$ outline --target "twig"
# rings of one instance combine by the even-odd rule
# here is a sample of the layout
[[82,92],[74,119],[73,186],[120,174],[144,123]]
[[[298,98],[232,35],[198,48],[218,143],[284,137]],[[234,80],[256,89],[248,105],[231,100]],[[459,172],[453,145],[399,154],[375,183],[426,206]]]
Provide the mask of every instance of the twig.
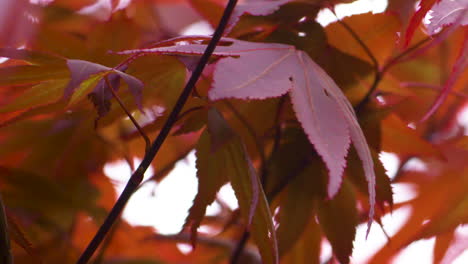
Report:
[[118,227],[121,221],[117,221],[117,222],[111,229],[109,233],[106,237],[94,261],[93,260],[93,264],[102,264],[104,260],[106,250],[108,249],[110,245]]
[[151,144],[150,140],[146,134],[142,129],[138,123],[127,109],[119,97],[115,92],[108,78],[107,74],[104,78],[107,85],[113,96],[124,111],[145,141],[145,153],[148,151]]
[[163,127],[141,162],[137,169],[132,175],[119,198],[103,223],[100,227],[96,234],[78,260],[76,264],[86,264],[99,246],[113,224],[119,216],[131,196],[143,179],[143,175],[150,165],[169,133],[175,123],[180,112],[185,104],[201,74],[221,37],[227,25],[229,19],[237,3],[237,0],[229,0],[222,17],[204,53],[201,57],[197,65],[185,87],[178,99],[172,111]]
[[170,172],[174,167],[176,163],[185,157],[189,154],[189,152],[185,152],[183,153],[174,159],[176,161],[169,164],[160,169],[154,174],[146,180],[141,183],[138,187],[137,190],[138,190],[144,186],[148,183],[152,182],[157,181]]

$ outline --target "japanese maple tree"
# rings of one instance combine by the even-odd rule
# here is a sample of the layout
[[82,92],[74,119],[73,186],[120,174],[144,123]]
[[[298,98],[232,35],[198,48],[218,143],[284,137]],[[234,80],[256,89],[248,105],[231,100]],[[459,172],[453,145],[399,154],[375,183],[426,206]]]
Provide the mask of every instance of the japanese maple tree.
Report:
[[[468,246],[468,237],[458,230],[468,222],[468,142],[466,124],[460,121],[466,116],[468,79],[468,0],[391,1],[384,13],[352,15],[324,26],[317,22],[319,11],[334,11],[336,5],[355,1],[343,0],[164,0],[97,1],[93,0],[51,1],[3,0],[0,7],[0,263],[269,263],[320,263],[324,261],[323,244],[331,245],[332,253],[327,263],[353,263],[353,243],[358,225],[366,225],[366,237],[386,228],[380,218],[403,207],[412,211],[400,230],[388,235],[388,242],[369,259],[369,263],[388,263],[413,241],[435,237],[433,263],[452,263]],[[195,151],[198,191],[179,234],[164,235],[149,227],[130,225],[120,216],[131,195],[150,182],[161,182],[191,151]],[[103,171],[105,164],[122,160],[129,164],[133,173],[121,194],[117,195],[112,182]],[[211,36],[181,35],[181,29],[197,21],[205,21],[215,29]],[[395,202],[392,188],[397,184],[412,185],[418,194],[408,200]],[[227,207],[218,193],[225,184],[231,184],[238,202],[237,210]],[[389,175],[379,158],[381,153],[391,153],[400,160],[396,173]],[[214,203],[221,206],[215,215],[206,215],[207,206]],[[185,253],[179,250],[178,243],[191,243],[192,251]],[[151,166],[153,174],[147,181],[142,176]]]

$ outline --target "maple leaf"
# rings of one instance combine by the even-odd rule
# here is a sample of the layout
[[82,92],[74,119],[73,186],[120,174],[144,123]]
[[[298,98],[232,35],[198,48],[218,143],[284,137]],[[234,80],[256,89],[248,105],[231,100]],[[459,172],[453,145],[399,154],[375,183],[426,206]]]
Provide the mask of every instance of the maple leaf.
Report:
[[[293,46],[281,44],[256,43],[225,38],[222,41],[225,46],[218,46],[213,54],[222,58],[216,63],[213,75],[213,83],[208,95],[211,100],[215,100],[227,98],[248,99],[263,99],[273,97],[277,97],[289,92],[296,115],[308,137],[327,166],[329,172],[328,195],[331,198],[335,196],[340,188],[346,161],[347,151],[352,141],[362,162],[368,185],[371,208],[369,215],[369,228],[373,217],[373,209],[375,201],[375,176],[372,157],[365,138],[356,118],[353,108],[341,90],[322,68],[313,61],[305,52],[298,50]],[[123,51],[118,54],[149,53],[179,55],[201,55],[206,46],[197,42],[189,43],[185,42],[180,45]]]
[[430,22],[427,26],[428,33],[432,35],[436,33],[442,27],[454,24],[463,25],[468,25],[468,1],[464,0],[443,0],[433,6],[430,13],[431,17],[429,20]]
[[[69,59],[67,61],[67,65],[71,73],[71,79],[64,92],[64,97],[68,99],[68,98],[72,97],[72,102],[76,100],[72,96],[76,94],[83,94],[86,92],[95,84],[93,91],[88,96],[95,106],[98,112],[98,117],[104,116],[110,109],[110,100],[113,96],[104,79],[105,75],[110,75],[108,77],[113,89],[118,89],[121,77],[126,82],[137,106],[142,112],[142,90],[144,85],[141,81],[130,75],[123,72],[125,71],[127,66],[122,66],[114,69],[98,64],[87,61]],[[77,91],[77,87],[89,79],[93,80],[87,83]]]

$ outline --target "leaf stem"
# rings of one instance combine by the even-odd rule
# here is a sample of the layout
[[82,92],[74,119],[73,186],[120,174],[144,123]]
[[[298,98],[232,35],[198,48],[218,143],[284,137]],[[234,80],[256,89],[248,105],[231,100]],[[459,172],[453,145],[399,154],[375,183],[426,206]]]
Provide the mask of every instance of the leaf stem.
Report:
[[172,111],[163,127],[136,170],[132,175],[119,198],[103,223],[87,247],[78,260],[76,264],[86,264],[99,246],[113,224],[120,215],[129,199],[133,193],[137,188],[143,179],[143,175],[150,165],[169,133],[176,121],[178,116],[190,95],[193,88],[201,75],[203,70],[221,38],[231,15],[237,3],[237,0],[229,0],[219,23],[204,53],[201,57],[197,65],[185,87],[178,99]]
[[118,95],[117,95],[108,78],[107,74],[104,78],[107,85],[113,96],[124,111],[145,141],[145,153],[147,152],[151,144],[151,142],[149,138],[138,123],[131,114],[120,99]]

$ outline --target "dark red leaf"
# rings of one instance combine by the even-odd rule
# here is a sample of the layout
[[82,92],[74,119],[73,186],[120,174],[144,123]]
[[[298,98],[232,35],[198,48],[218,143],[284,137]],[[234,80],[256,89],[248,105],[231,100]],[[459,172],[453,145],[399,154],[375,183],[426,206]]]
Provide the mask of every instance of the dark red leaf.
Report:
[[67,87],[65,88],[64,97],[68,99],[72,96],[78,86],[93,75],[100,74],[104,74],[99,77],[99,81],[89,96],[92,101],[95,105],[98,111],[100,117],[104,116],[110,109],[110,99],[112,98],[112,94],[103,78],[107,75],[111,84],[116,91],[119,87],[120,79],[121,77],[127,84],[129,90],[133,96],[136,104],[141,111],[143,111],[142,104],[142,95],[143,83],[134,77],[123,72],[126,70],[126,66],[124,66],[114,69],[98,64],[81,60],[71,60],[67,60],[67,65],[71,73],[71,79]]
[[411,18],[411,19],[405,33],[405,47],[408,46],[417,28],[427,13],[431,8],[438,0],[421,0],[416,11]]
[[198,184],[198,192],[189,211],[189,214],[185,221],[184,228],[189,228],[191,232],[192,245],[195,246],[197,235],[197,230],[205,214],[206,209],[215,199],[217,193],[222,186],[227,183],[228,178],[225,172],[226,168],[225,162],[229,161],[222,159],[222,155],[216,155],[216,153],[213,149],[214,145],[212,133],[205,129],[198,142],[196,148],[196,161]]

